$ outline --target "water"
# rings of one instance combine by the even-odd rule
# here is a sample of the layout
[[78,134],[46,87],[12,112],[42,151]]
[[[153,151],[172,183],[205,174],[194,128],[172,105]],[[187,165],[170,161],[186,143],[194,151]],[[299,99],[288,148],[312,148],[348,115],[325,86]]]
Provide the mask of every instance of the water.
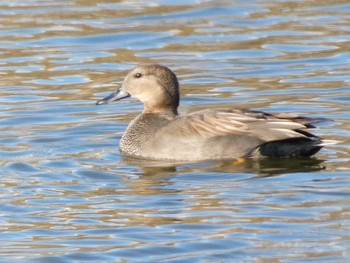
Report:
[[[28,1],[0,1],[0,215],[0,262],[348,262],[350,258],[350,207],[349,202],[350,178],[350,102],[349,1],[185,1],[72,1]],[[323,149],[315,158],[249,161],[239,164],[228,162],[206,162],[190,164],[172,164],[122,159],[118,150],[118,141],[127,125],[143,108],[137,101],[125,100],[113,105],[96,107],[94,103],[120,85],[127,70],[140,62],[155,62],[167,65],[176,72],[180,80],[182,100],[180,111],[184,113],[206,108],[226,107],[249,108],[275,112],[290,112],[333,119],[318,125],[314,132],[327,139],[340,140],[339,144]]]

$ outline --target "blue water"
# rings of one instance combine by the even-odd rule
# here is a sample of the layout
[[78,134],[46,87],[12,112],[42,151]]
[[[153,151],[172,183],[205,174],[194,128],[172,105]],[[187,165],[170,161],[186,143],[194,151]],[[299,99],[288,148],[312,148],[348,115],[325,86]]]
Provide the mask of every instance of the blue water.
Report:
[[[0,5],[0,223],[0,262],[346,262],[350,260],[350,178],[350,150],[349,17],[350,5],[341,1],[158,1],[149,2],[131,1],[31,1],[4,1]],[[121,84],[128,69],[141,62],[162,63],[175,71],[181,83],[181,113],[208,108],[248,108],[274,112],[287,112],[332,119],[317,125],[313,132],[327,139],[338,140],[339,144],[327,147],[311,159],[248,160],[240,165],[230,161],[170,164],[121,158],[118,148],[119,139],[128,124],[143,108],[136,100],[126,100],[107,106],[95,106],[95,102],[112,91]]]

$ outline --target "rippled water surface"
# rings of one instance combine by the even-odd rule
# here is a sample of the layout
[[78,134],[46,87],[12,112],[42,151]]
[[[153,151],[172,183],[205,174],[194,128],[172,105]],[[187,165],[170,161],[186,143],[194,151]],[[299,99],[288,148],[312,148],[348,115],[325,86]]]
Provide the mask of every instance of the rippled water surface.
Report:
[[[156,1],[107,1],[74,0],[50,1],[33,0],[23,1],[0,1],[0,262],[342,262],[350,261],[350,28],[350,5],[348,1],[329,0],[290,1],[286,0],[258,1],[162,0]],[[142,110],[142,104],[133,100],[125,100],[110,106],[95,106],[95,101],[110,93],[122,82],[127,70],[141,62],[158,62],[173,68],[180,80],[182,100],[180,111],[184,113],[206,108],[225,107],[249,108],[275,112],[289,112],[334,119],[317,125],[315,133],[327,139],[340,140],[338,144],[323,149],[315,158],[248,161],[243,163],[223,162],[208,162],[184,164],[170,164],[122,159],[118,150],[118,141],[127,124]]]

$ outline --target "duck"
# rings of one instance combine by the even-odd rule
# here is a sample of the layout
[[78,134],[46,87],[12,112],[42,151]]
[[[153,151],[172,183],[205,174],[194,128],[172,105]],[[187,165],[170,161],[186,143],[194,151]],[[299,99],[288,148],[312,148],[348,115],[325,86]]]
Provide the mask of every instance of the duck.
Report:
[[165,66],[157,64],[139,64],[128,72],[121,86],[108,96],[97,101],[95,105],[102,105],[128,98],[135,98],[144,104],[143,112],[138,115],[128,126],[121,138],[119,143],[120,151],[123,156],[136,158],[173,161],[193,161],[252,158],[306,157],[314,155],[326,144],[324,140],[310,132],[309,128],[314,128],[313,124],[324,120],[320,118],[310,118],[287,113],[268,113],[256,110],[240,109],[208,109],[197,111],[187,114],[178,114],[180,99],[179,82],[174,72]]

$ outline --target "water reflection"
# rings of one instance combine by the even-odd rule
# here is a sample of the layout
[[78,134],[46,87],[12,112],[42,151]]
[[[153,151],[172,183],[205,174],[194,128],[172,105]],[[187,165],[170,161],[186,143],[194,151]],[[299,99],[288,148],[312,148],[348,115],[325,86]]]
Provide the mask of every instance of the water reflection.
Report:
[[163,162],[129,158],[124,156],[122,160],[118,165],[136,167],[139,174],[147,176],[170,176],[179,173],[194,173],[198,174],[209,173],[227,173],[232,174],[233,178],[236,173],[256,174],[258,177],[263,176],[276,176],[281,174],[305,172],[318,171],[326,169],[325,160],[318,159],[314,157],[312,158],[272,158],[250,159],[246,159],[243,161],[230,160],[214,161],[207,161],[199,163],[176,163],[168,162],[170,163]]
[[[349,4],[343,0],[279,1],[147,1],[94,1],[82,0],[48,1],[32,0],[28,1],[4,1],[0,7],[0,165],[0,255],[3,262],[63,262],[82,261],[111,262],[119,261],[168,262],[267,262],[288,261],[347,262],[349,258],[349,223],[350,118],[348,102],[350,97],[349,78]],[[182,101],[180,111],[185,113],[206,108],[248,108],[274,112],[291,112],[309,116],[330,118],[336,121],[318,124],[314,133],[328,139],[340,140],[339,144],[325,148],[313,159],[274,159],[248,160],[242,164],[230,161],[175,164],[154,163],[122,159],[118,150],[118,140],[128,124],[142,109],[142,105],[131,100],[110,107],[98,108],[93,103],[121,84],[127,70],[141,62],[163,63],[173,69],[180,78]]]

